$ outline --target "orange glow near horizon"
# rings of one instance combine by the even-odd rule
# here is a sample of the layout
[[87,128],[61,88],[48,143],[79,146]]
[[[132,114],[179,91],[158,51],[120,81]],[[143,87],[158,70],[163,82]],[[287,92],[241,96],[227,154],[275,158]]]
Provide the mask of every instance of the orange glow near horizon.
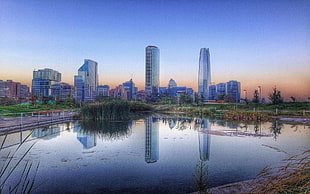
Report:
[[[247,93],[247,98],[252,100],[253,96],[254,90],[261,86],[262,90],[262,94],[264,98],[268,99],[268,95],[272,92],[272,89],[276,86],[278,90],[280,90],[282,95],[286,101],[290,101],[291,96],[295,97],[299,101],[307,101],[310,96],[310,78],[305,71],[297,71],[289,73],[284,73],[284,69],[283,71],[273,75],[272,77],[257,75],[253,78],[251,78],[251,75],[245,75],[241,76],[237,79],[231,79],[223,77],[216,77],[212,80],[212,84],[217,84],[222,82],[226,82],[230,80],[238,80],[241,84],[241,98],[245,98],[245,93]],[[178,86],[185,86],[193,89],[197,92],[197,76],[194,74],[186,76],[183,76],[176,74],[175,77],[165,75],[161,77],[161,87],[167,87],[168,83],[171,78],[175,80]],[[0,79],[4,81],[11,80],[25,84],[31,87],[32,73],[26,73],[28,74],[20,73],[16,69],[14,74],[8,74],[8,72],[4,72],[6,73],[1,75]],[[99,75],[99,80],[99,85],[109,85],[111,89],[117,86],[130,79],[130,77],[123,79],[121,74],[120,77],[114,76],[105,77]],[[133,80],[136,86],[140,90],[144,90],[144,76],[136,76]],[[70,75],[62,75],[62,81],[73,85],[73,78],[74,74]],[[104,79],[100,79],[101,78],[106,78]]]

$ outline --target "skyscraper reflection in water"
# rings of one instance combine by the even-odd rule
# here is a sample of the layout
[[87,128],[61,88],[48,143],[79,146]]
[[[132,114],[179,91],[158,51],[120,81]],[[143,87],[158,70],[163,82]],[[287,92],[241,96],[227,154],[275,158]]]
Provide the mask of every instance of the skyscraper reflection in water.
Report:
[[156,163],[159,158],[159,123],[158,123],[156,118],[151,117],[147,117],[145,120],[146,131],[145,150],[145,162],[150,163]]
[[85,132],[81,130],[80,125],[76,123],[74,126],[74,132],[78,133],[77,134],[77,138],[82,145],[83,145],[83,149],[89,149],[96,146],[97,145],[97,141],[96,134],[89,132]]
[[204,133],[203,131],[207,131],[210,130],[210,125],[209,120],[205,119],[201,119],[201,125],[200,131],[202,131],[202,132],[198,132],[199,144],[199,146],[200,160],[205,161],[209,160],[210,150],[210,143],[211,139],[210,134]]

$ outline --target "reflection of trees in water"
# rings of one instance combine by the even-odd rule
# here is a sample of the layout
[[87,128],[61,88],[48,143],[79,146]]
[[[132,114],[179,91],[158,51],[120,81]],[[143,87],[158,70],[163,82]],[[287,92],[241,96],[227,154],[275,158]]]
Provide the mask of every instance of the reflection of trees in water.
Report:
[[279,121],[275,121],[275,123],[274,121],[269,129],[270,129],[270,132],[272,132],[274,136],[275,141],[280,133],[281,135],[281,130],[283,126],[283,124],[278,122]]
[[188,128],[192,129],[191,128],[191,124],[194,119],[192,118],[184,118],[168,117],[165,117],[161,118],[162,121],[165,125],[168,124],[171,130],[172,129],[174,128],[180,130],[184,130]]
[[131,135],[131,127],[130,123],[133,121],[112,122],[106,121],[95,121],[89,120],[87,121],[79,121],[79,124],[82,132],[88,132],[93,133],[104,139],[109,140],[115,140],[122,139]]
[[261,123],[255,122],[254,125],[254,131],[257,135],[259,133],[257,132],[261,130]]

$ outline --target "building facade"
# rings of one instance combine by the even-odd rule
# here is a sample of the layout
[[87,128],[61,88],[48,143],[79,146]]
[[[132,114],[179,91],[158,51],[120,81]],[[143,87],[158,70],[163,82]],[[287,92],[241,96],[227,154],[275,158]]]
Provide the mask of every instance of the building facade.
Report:
[[[98,66],[97,62],[89,59],[85,59],[83,64],[78,70],[78,76],[75,76],[75,81],[74,85],[76,89],[76,99],[83,102],[86,101],[94,100],[96,96],[97,89],[98,83]],[[79,91],[82,89],[84,91]],[[80,82],[82,81],[83,83]]]
[[210,85],[209,88],[209,100],[217,100],[216,85]]
[[177,87],[177,83],[175,82],[176,81],[171,78],[169,81],[168,86],[168,88],[172,88]]
[[199,62],[198,81],[198,93],[201,97],[202,95],[204,100],[205,101],[209,100],[209,87],[211,83],[211,78],[210,61],[210,57],[209,48],[201,48],[200,51]]
[[239,82],[235,80],[232,80],[226,83],[226,97],[227,101],[232,102],[240,102],[240,93],[241,89],[240,86],[240,82]]
[[47,97],[51,95],[52,93],[51,86],[55,84],[58,84],[61,80],[61,73],[55,70],[47,68],[46,68],[35,71],[33,71],[32,87],[32,91],[31,89],[32,94],[37,96],[38,98],[43,97]]
[[8,97],[13,98],[17,100],[18,99],[25,99],[29,97],[29,88],[27,85],[23,85],[19,82],[15,82],[11,80],[7,80],[7,81],[0,80],[0,97]]
[[218,83],[216,86],[216,90],[217,100],[224,100],[224,98],[226,94],[226,83]]
[[123,83],[122,85],[123,87],[122,86],[123,92],[123,99],[128,100],[136,100],[136,94],[135,85],[133,81],[132,80],[131,78],[129,81]]
[[58,98],[61,100],[66,100],[68,96],[69,97],[70,97],[74,95],[74,91],[73,86],[70,85],[66,83],[57,83],[59,84],[55,84],[51,86],[52,90],[52,95],[55,99]]
[[97,96],[109,96],[109,86],[107,85],[101,85],[97,87]]
[[31,93],[37,97],[40,98],[45,97],[49,97],[47,96],[51,95],[51,85],[50,81],[42,78],[35,78],[33,79],[32,80],[32,88]]
[[145,91],[153,95],[157,95],[159,91],[159,87],[160,79],[159,81],[160,59],[160,54],[159,49],[155,46],[147,46],[146,49],[146,60],[145,65],[146,63],[145,70]]

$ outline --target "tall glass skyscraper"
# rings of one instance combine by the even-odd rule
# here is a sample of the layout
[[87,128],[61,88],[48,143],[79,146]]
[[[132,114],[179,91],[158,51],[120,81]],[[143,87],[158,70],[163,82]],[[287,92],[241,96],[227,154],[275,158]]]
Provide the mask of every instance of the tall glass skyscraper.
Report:
[[146,60],[145,79],[145,91],[151,94],[155,94],[154,95],[158,94],[159,90],[159,76],[160,54],[159,49],[155,46],[147,46],[146,49]]
[[[89,59],[85,59],[83,64],[78,70],[78,76],[75,76],[75,83],[74,83],[76,90],[76,99],[79,101],[85,101],[94,100],[96,95],[96,92],[98,84],[98,66],[97,62]],[[82,91],[78,91],[82,89],[84,90]],[[81,83],[81,79],[82,81],[84,83]],[[79,95],[84,95],[82,96]]]
[[198,91],[199,95],[203,95],[203,97],[205,101],[209,100],[209,85],[211,84],[211,80],[210,61],[210,57],[209,48],[201,48],[200,51],[199,63],[198,82]]

